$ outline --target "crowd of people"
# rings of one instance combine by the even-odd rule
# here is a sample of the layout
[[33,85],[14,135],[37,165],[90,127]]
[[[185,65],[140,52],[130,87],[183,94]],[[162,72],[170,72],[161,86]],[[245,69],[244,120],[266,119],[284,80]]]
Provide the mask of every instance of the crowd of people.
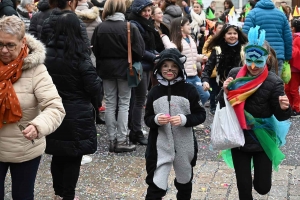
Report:
[[[52,155],[51,170],[55,200],[78,200],[75,191],[81,164],[92,161],[88,155],[97,152],[97,137],[96,124],[105,124],[106,128],[108,151],[112,153],[132,152],[136,150],[136,145],[147,145],[145,155],[148,187],[145,199],[161,199],[166,195],[170,170],[174,168],[176,176],[174,183],[178,191],[177,200],[191,199],[193,174],[193,168],[196,164],[198,148],[193,127],[202,128],[206,117],[205,105],[209,103],[209,113],[215,116],[217,104],[224,108],[224,94],[233,107],[244,134],[245,146],[229,149],[236,175],[239,198],[243,200],[253,199],[251,167],[255,170],[253,183],[254,189],[261,194],[267,194],[271,188],[272,167],[278,167],[281,161],[269,149],[281,153],[275,139],[279,130],[270,128],[276,120],[283,121],[293,117],[300,117],[300,98],[299,94],[300,76],[300,18],[299,9],[292,14],[291,8],[283,3],[278,7],[270,0],[249,0],[239,15],[235,9],[232,0],[225,0],[223,12],[216,11],[216,1],[211,1],[210,5],[203,5],[202,0],[182,1],[182,5],[177,5],[177,0],[39,0],[1,0],[0,8],[0,111],[0,199],[4,198],[4,185],[6,174],[9,168],[12,180],[12,199],[17,200],[33,200],[35,180],[42,154],[46,153]],[[137,77],[140,81],[135,88],[128,84],[128,55],[132,55],[132,62],[142,65],[142,74]],[[281,78],[284,64],[289,61],[291,73],[290,81],[284,84]],[[143,134],[142,119],[150,129],[149,134]],[[98,112],[105,110],[105,118],[101,119]],[[132,42],[128,50],[128,36]],[[268,15],[269,21],[264,20]]]

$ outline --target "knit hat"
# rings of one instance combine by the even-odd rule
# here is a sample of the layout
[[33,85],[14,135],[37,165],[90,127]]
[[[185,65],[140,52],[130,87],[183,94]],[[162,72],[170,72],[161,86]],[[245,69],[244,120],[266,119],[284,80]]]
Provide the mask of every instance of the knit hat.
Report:
[[154,60],[154,63],[156,63],[156,65],[154,69],[154,75],[155,77],[158,73],[159,74],[161,75],[161,71],[160,69],[163,63],[168,60],[171,61],[172,61],[179,67],[179,71],[178,76],[182,76],[183,80],[185,80],[187,75],[184,69],[184,64],[186,61],[186,56],[182,55],[179,51],[178,49],[172,48],[170,49],[166,49],[161,52]]
[[153,5],[152,1],[148,0],[134,0],[131,6],[131,11],[137,14],[141,14],[140,13],[144,8],[148,6],[152,6]]

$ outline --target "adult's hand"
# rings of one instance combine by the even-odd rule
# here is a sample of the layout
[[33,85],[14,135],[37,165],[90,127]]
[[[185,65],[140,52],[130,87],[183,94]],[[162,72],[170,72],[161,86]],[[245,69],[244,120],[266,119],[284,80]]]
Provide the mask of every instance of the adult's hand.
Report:
[[30,125],[26,127],[22,132],[25,138],[29,140],[32,140],[37,138],[38,134],[38,132],[35,126],[34,125]]
[[203,89],[204,91],[208,91],[210,88],[210,86],[208,82],[204,82],[202,83]]

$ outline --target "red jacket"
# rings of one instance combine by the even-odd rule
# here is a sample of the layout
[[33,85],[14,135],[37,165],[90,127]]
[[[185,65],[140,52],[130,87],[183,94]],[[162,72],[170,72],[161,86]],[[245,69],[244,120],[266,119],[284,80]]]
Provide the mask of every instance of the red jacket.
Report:
[[292,53],[292,59],[290,61],[290,65],[295,68],[299,70],[300,70],[300,33],[294,33],[293,36]]

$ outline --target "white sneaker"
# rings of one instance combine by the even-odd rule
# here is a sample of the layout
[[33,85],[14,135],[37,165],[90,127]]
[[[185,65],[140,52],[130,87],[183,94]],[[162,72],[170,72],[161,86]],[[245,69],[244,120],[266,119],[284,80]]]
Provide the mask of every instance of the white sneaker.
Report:
[[92,162],[92,157],[85,155],[84,154],[81,161],[81,165],[87,164],[91,162]]
[[204,129],[206,127],[202,124],[200,124],[195,127],[198,129]]

